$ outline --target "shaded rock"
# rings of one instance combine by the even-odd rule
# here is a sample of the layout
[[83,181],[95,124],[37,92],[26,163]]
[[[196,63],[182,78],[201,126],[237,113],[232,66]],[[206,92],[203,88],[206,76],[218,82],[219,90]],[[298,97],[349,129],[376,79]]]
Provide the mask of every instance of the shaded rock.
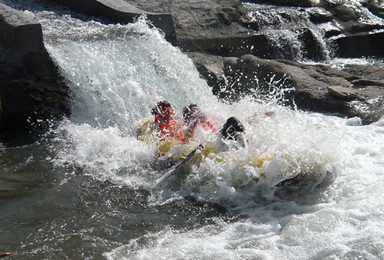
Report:
[[384,8],[380,6],[378,2],[375,0],[369,0],[362,3],[362,4],[367,7],[369,11],[373,13],[375,15],[379,17],[384,19]]
[[329,12],[324,9],[320,8],[315,8],[317,9],[312,9],[308,10],[309,17],[310,21],[316,24],[331,22],[333,19],[333,15]]
[[301,41],[302,45],[302,49],[303,55],[306,59],[309,59],[315,61],[322,61],[326,59],[325,51],[324,48],[313,33],[312,30],[304,28],[301,34],[299,34],[298,39]]
[[381,24],[371,24],[361,23],[358,21],[350,21],[341,23],[342,25],[342,32],[346,35],[352,35],[360,33],[368,32],[372,32],[375,30],[377,30],[384,29],[384,26]]
[[[320,2],[320,0],[263,0],[263,2],[264,2],[272,4],[280,5],[293,6],[310,7],[318,5]],[[261,1],[249,1],[252,2],[258,3]]]
[[356,21],[359,17],[358,13],[354,10],[346,5],[342,4],[339,4],[331,11],[336,19],[343,22],[352,21]]
[[176,44],[176,40],[175,29],[173,20],[172,16],[168,13],[158,13],[148,12],[140,9],[123,0],[54,0],[57,2],[68,6],[74,10],[80,11],[84,13],[102,18],[106,18],[113,22],[120,23],[131,23],[135,21],[140,15],[146,15],[148,20],[156,27],[160,29],[164,32],[166,39],[173,44]]
[[355,79],[357,80],[352,80],[351,83],[352,83],[354,88],[359,88],[367,86],[373,86],[384,87],[384,82],[382,81],[377,80],[363,79]]
[[214,89],[218,87],[219,84],[225,84],[224,73],[223,57],[219,56],[209,55],[196,52],[187,52],[188,57],[193,61],[195,66],[199,72],[201,77],[206,80],[208,85]]
[[383,45],[384,39],[384,32],[380,32],[376,33],[363,33],[351,35],[346,36],[338,38],[335,42],[337,45],[338,53],[337,51],[339,57],[352,57],[375,56],[380,56],[384,55],[384,50]]
[[28,133],[32,130],[39,129],[37,125],[40,120],[44,121],[48,119],[58,119],[69,114],[69,93],[68,89],[64,84],[60,83],[61,79],[56,67],[50,58],[44,46],[41,26],[26,15],[0,3],[0,95],[2,99],[2,115],[0,123],[0,132],[8,132],[19,131]]
[[34,21],[28,16],[0,3],[0,79],[14,75],[14,74],[35,77],[39,79],[48,78],[55,78],[57,75],[54,64],[50,59],[48,54],[43,44],[43,38],[40,24]]
[[64,84],[53,80],[51,81],[37,81],[29,79],[16,79],[14,80],[0,81],[0,92],[3,98],[2,100],[3,114],[1,121],[0,132],[15,131],[43,130],[47,126],[45,120],[56,120],[69,115],[69,102],[67,88]]
[[261,35],[243,36],[229,36],[221,38],[214,38],[192,39],[179,39],[180,46],[183,51],[194,52],[198,52],[207,53],[212,55],[227,56],[240,56],[246,54],[251,54],[262,57],[267,57],[271,55],[273,51],[266,35],[262,34]]

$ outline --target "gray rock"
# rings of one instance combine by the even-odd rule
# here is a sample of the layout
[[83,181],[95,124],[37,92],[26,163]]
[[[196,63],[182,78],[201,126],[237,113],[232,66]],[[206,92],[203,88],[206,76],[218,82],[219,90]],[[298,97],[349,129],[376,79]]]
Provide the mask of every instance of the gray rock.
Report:
[[251,30],[255,25],[251,22],[246,9],[239,0],[208,0],[204,1],[196,0],[165,1],[137,0],[126,1],[122,0],[115,1],[109,0],[56,0],[56,1],[67,5],[74,9],[90,14],[101,17],[105,17],[115,22],[127,23],[133,21],[139,14],[146,14],[149,20],[156,26],[164,31],[167,39],[178,46],[185,51],[196,51],[225,56],[232,55],[242,55],[246,53],[251,53],[257,55],[269,52],[260,47],[255,48],[255,46],[261,46],[265,45],[265,35],[255,35],[255,31]]
[[335,41],[338,47],[338,56],[343,57],[354,57],[375,56],[380,56],[384,55],[384,50],[383,46],[384,38],[384,32],[371,33],[362,33],[344,36],[339,38]]
[[[279,5],[294,6],[308,7],[317,6],[320,2],[320,0],[265,0],[262,2],[267,2],[267,3]],[[257,1],[253,0],[255,1],[250,1],[257,3],[261,1]]]
[[329,93],[334,96],[339,98],[351,100],[352,99],[356,99],[358,98],[358,94],[357,91],[351,88],[349,88],[341,86],[329,86],[328,89]]
[[368,8],[372,13],[379,17],[384,19],[384,9],[383,7],[379,5],[378,1],[374,0],[369,0],[362,3],[362,4]]
[[168,13],[158,13],[145,11],[140,9],[124,0],[54,0],[57,2],[66,5],[75,10],[80,11],[84,13],[103,18],[106,18],[113,22],[120,23],[131,23],[135,21],[138,17],[142,15],[146,15],[147,19],[155,26],[163,31],[167,40],[176,45],[176,40],[175,29],[173,20],[172,16]]
[[[319,112],[333,113],[345,116],[360,116],[367,122],[371,122],[380,118],[381,115],[375,107],[375,117],[368,111],[361,112],[348,102],[355,99],[369,106],[371,100],[380,97],[384,97],[384,81],[378,80],[373,80],[377,73],[383,72],[384,68],[371,68],[369,73],[367,68],[361,67],[360,76],[358,72],[358,66],[352,67],[343,71],[335,69],[322,65],[310,65],[284,60],[271,60],[263,59],[250,55],[245,55],[240,58],[233,57],[229,58],[219,59],[213,56],[206,56],[205,64],[201,57],[199,57],[199,66],[203,66],[208,72],[210,67],[220,68],[216,76],[219,80],[215,84],[211,81],[211,85],[213,89],[213,93],[224,99],[231,101],[237,101],[242,97],[248,95],[262,97],[272,91],[271,86],[275,86],[293,90],[285,91],[286,105],[296,106],[300,109]],[[224,75],[220,77],[226,80],[220,80],[218,75]],[[220,64],[214,65],[215,61]],[[211,75],[216,73],[211,71]],[[364,75],[367,77],[359,77]],[[273,82],[276,84],[269,84]]]
[[5,5],[0,4],[0,88],[0,95],[2,99],[2,115],[0,123],[0,131],[24,131],[29,133],[29,131],[40,127],[36,124],[41,120],[60,118],[69,114],[69,109],[68,88],[64,84],[60,83],[61,79],[54,64],[50,58],[44,46],[41,25],[33,20],[28,16]]
[[354,20],[355,21],[359,18],[359,14],[354,10],[346,5],[342,4],[339,4],[332,10],[334,17],[340,21],[345,22]]
[[53,78],[57,76],[55,70],[55,68],[44,46],[41,25],[26,15],[0,3],[0,66],[2,73],[2,77],[21,70],[25,73],[40,78]]

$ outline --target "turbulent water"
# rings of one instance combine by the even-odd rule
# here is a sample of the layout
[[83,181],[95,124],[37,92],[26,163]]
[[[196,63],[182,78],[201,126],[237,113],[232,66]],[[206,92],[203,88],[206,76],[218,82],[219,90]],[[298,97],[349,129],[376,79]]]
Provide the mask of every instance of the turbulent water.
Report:
[[[263,100],[246,99],[234,104],[226,104],[219,101],[199,75],[192,63],[180,50],[170,45],[157,30],[150,29],[143,18],[131,25],[105,25],[68,12],[64,9],[30,1],[2,1],[29,14],[42,23],[46,46],[71,89],[73,104],[71,117],[63,121],[39,141],[31,145],[16,147],[0,146],[0,252],[11,251],[13,259],[303,259],[384,259],[384,236],[382,231],[384,202],[382,192],[384,157],[384,118],[371,125],[362,125],[358,118],[345,119],[331,116],[288,109],[280,106],[280,90]],[[230,116],[237,116],[245,126],[248,143],[245,148],[231,151],[220,159],[208,158],[200,162],[187,165],[181,173],[185,178],[176,183],[171,182],[159,189],[151,188],[164,171],[157,164],[154,143],[136,140],[137,121],[150,115],[150,109],[160,100],[169,100],[178,112],[189,103],[196,103],[211,117],[223,122]],[[301,182],[286,182],[296,176],[302,177]],[[275,111],[274,117],[262,116],[266,111]],[[282,84],[271,79],[270,84],[278,87]],[[285,180],[285,185],[277,185]]]

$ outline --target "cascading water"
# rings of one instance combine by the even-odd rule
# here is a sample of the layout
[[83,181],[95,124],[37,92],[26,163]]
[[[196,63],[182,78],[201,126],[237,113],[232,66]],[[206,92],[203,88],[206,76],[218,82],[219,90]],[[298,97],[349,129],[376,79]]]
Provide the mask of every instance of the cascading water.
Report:
[[[47,48],[71,89],[73,106],[71,117],[59,124],[44,141],[29,146],[11,149],[0,147],[3,163],[0,175],[5,184],[1,186],[0,194],[7,194],[7,189],[14,191],[13,196],[5,196],[0,217],[3,221],[0,239],[17,258],[73,258],[144,259],[301,259],[359,258],[370,259],[383,258],[384,240],[381,231],[384,200],[381,195],[383,178],[384,149],[383,145],[384,127],[383,119],[373,125],[363,126],[358,118],[346,119],[292,110],[279,106],[273,98],[267,101],[244,98],[239,103],[228,104],[218,101],[204,81],[199,76],[191,61],[179,50],[166,42],[158,31],[148,27],[144,19],[130,25],[107,25],[94,21],[83,21],[62,10],[46,11],[39,9],[29,13],[42,24]],[[154,143],[139,141],[136,137],[137,121],[150,115],[150,109],[160,100],[169,100],[178,112],[187,104],[196,103],[210,116],[221,122],[234,114],[242,121],[246,129],[247,147],[232,151],[220,159],[210,158],[189,166],[188,174],[182,182],[168,190],[153,191],[152,186],[162,173],[153,165],[156,160]],[[282,181],[309,173],[310,178],[299,187],[293,186],[287,190],[278,185]],[[318,184],[330,177],[334,181],[323,186]],[[20,185],[12,181],[16,177],[28,183]],[[272,117],[264,117],[264,113],[272,110],[276,114]]]
[[[260,31],[266,34],[270,43],[272,49],[274,50],[271,58],[286,59],[300,61],[320,60],[324,62],[331,58],[331,49],[325,37],[325,33],[329,30],[337,28],[330,23],[320,25],[316,25],[311,22],[307,14],[303,12],[300,8],[288,7],[282,7],[270,6],[263,4],[256,4],[246,3],[244,4],[249,10],[249,14],[258,24]],[[310,48],[302,37],[310,37],[312,43]],[[320,9],[312,8],[318,12]],[[309,53],[310,49],[314,53]],[[317,50],[313,51],[314,47]]]
[[[293,60],[304,62],[321,62],[325,63],[332,62],[335,57],[335,51],[332,46],[332,41],[343,34],[340,34],[342,26],[336,22],[329,21],[318,24],[311,21],[310,16],[311,13],[319,14],[326,17],[327,15],[323,9],[317,7],[307,8],[280,6],[264,4],[243,3],[249,9],[249,14],[258,25],[261,32],[267,35],[271,46],[272,52],[268,58]],[[364,1],[356,0],[354,1],[343,1],[343,5],[355,11],[359,18],[359,22],[363,24],[378,25],[382,26],[384,24],[383,19],[373,15],[368,9],[363,6]],[[340,4],[340,1],[329,2],[335,4]]]

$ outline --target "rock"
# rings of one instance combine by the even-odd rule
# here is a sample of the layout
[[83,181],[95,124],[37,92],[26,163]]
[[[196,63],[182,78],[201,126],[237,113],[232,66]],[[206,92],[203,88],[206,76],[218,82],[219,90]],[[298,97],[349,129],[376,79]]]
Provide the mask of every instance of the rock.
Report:
[[176,40],[175,29],[173,20],[172,16],[168,13],[159,13],[149,12],[142,10],[123,0],[54,0],[57,2],[66,5],[75,10],[77,10],[87,14],[103,18],[106,18],[113,22],[120,23],[131,23],[135,21],[140,15],[146,15],[148,20],[155,26],[163,31],[167,40],[173,44],[176,44]]
[[376,0],[369,0],[362,3],[362,4],[367,7],[369,11],[370,11],[375,15],[379,17],[384,19],[384,8],[381,6],[379,4]]
[[199,72],[202,78],[206,80],[209,86],[216,90],[219,84],[221,85],[225,84],[224,74],[224,70],[223,57],[219,56],[209,55],[196,52],[187,52],[188,57],[192,59],[196,68]]
[[[272,4],[278,5],[295,6],[308,7],[317,6],[320,2],[320,0],[265,0],[262,2],[266,2]],[[257,3],[261,1],[256,1],[249,1]]]
[[44,46],[41,25],[26,15],[11,8],[3,4],[0,4],[0,68],[2,72],[0,76],[2,78],[16,74],[26,74],[40,79],[47,78],[55,78],[57,75],[54,64],[50,59],[48,54]]
[[338,53],[337,51],[339,57],[353,57],[376,56],[380,56],[384,55],[384,49],[382,44],[384,41],[384,32],[379,32],[375,33],[362,33],[351,35],[346,36],[336,39],[335,43],[337,44],[338,48],[337,47]]
[[64,84],[60,83],[61,79],[56,67],[50,58],[44,46],[41,25],[34,21],[28,16],[5,5],[0,4],[0,89],[0,95],[2,99],[2,115],[0,123],[0,133],[19,131],[28,133],[39,128],[38,123],[41,119],[44,123],[47,119],[58,119],[69,114],[69,90]]
[[176,34],[178,45],[183,51],[192,52],[204,52],[212,55],[233,56],[246,54],[245,53],[261,54],[266,50],[261,46],[265,46],[265,36],[257,34],[251,29],[257,27],[257,24],[251,22],[246,9],[239,0],[207,0],[203,1],[197,0],[162,1],[142,0],[131,0],[130,3],[139,8],[148,12],[166,12],[172,15],[175,25]]
[[[213,90],[219,97],[232,101],[237,101],[242,97],[248,95],[259,95],[259,97],[266,95],[275,88],[286,89],[284,95],[288,105],[295,106],[300,109],[325,113],[335,113],[346,116],[359,116],[372,121],[373,115],[366,111],[363,113],[352,106],[349,101],[353,99],[359,100],[364,103],[369,104],[371,100],[381,96],[384,97],[384,88],[378,86],[384,82],[380,81],[368,81],[346,71],[337,70],[324,65],[310,65],[284,60],[269,60],[263,59],[250,55],[245,55],[240,58],[226,58],[223,60],[224,64],[224,73],[227,81],[225,87],[219,82]],[[378,83],[374,86],[368,86],[357,88],[357,83]],[[376,113],[375,119],[379,118]]]
[[373,86],[384,87],[384,82],[382,81],[377,80],[363,79],[357,79],[350,82],[352,83],[354,88],[363,88],[367,86]]
[[353,84],[370,85],[372,85],[383,86],[384,82],[384,77],[383,79],[384,71],[384,67],[380,66],[366,66],[354,64],[344,65],[343,71],[345,71],[353,75],[357,78],[351,79],[350,79]]
[[328,89],[329,93],[334,96],[339,98],[346,99],[350,100],[358,98],[358,94],[354,89],[348,88],[341,86],[329,86]]
[[65,85],[54,80],[50,81],[38,81],[30,79],[16,79],[14,80],[0,81],[1,88],[3,113],[0,124],[0,132],[10,132],[14,131],[38,133],[45,130],[49,123],[47,120],[59,120],[70,114],[68,90]]
[[308,12],[310,21],[314,23],[314,24],[318,24],[330,22],[333,20],[333,15],[329,12],[324,9],[320,8],[309,9]]
[[260,35],[240,36],[228,36],[221,38],[188,39],[179,39],[180,46],[183,51],[190,52],[199,52],[206,53],[211,55],[226,56],[224,57],[233,56],[240,56],[246,54],[251,54],[262,57],[266,57],[270,56],[273,52],[270,44],[266,35],[261,33]]
[[149,20],[156,26],[164,31],[167,40],[178,46],[185,51],[196,51],[205,52],[214,55],[221,55],[225,56],[232,55],[242,55],[246,53],[251,53],[259,56],[265,49],[257,47],[261,41],[265,42],[264,36],[256,35],[252,29],[258,26],[251,22],[246,9],[239,0],[210,0],[202,1],[198,0],[164,1],[140,0],[132,0],[128,3],[123,0],[114,1],[108,0],[55,0],[70,7],[88,14],[107,18],[115,22],[125,23],[132,22],[139,14],[146,14]]
[[356,21],[359,17],[358,13],[354,10],[346,5],[342,4],[338,4],[332,11],[334,17],[340,21],[344,22],[351,21]]

